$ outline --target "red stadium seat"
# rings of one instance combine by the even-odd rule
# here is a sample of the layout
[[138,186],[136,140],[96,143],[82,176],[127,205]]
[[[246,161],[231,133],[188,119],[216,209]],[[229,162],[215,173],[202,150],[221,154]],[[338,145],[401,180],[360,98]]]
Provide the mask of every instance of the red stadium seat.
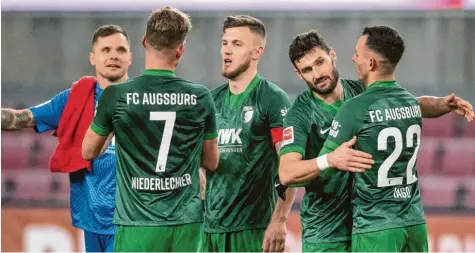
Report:
[[465,121],[462,123],[465,125],[464,130],[464,136],[468,138],[475,138],[475,124],[474,122],[470,123],[468,123]]
[[470,183],[465,184],[467,188],[467,195],[465,201],[465,205],[468,209],[469,208],[475,209],[475,182],[471,182],[473,183],[468,184]]
[[423,119],[422,136],[431,137],[440,137],[438,138],[450,137],[454,135],[454,128],[455,114],[451,113],[450,113],[441,117],[433,119]]
[[454,203],[456,190],[459,183],[458,181],[453,179],[442,176],[424,176],[419,178],[419,184],[421,191],[421,196],[424,207],[452,207]]
[[436,156],[440,146],[440,142],[438,139],[426,138],[422,138],[421,143],[419,150],[417,162],[417,170],[419,175],[425,175],[432,174],[437,172],[438,166],[436,162]]
[[49,172],[37,171],[33,170],[26,170],[22,171],[18,171],[16,175],[16,185],[15,198],[26,200],[35,200],[44,199],[48,197],[50,186],[50,177]]
[[47,169],[49,168],[49,161],[58,143],[58,142],[57,138],[48,133],[49,134],[42,134],[41,136],[41,140],[42,148],[39,157],[38,168],[42,168]]
[[2,169],[23,169],[27,167],[28,163],[28,158],[30,151],[31,138],[31,134],[23,132],[2,132],[2,150],[1,148],[2,155],[1,164]]
[[469,176],[474,175],[475,171],[475,142],[470,139],[449,139],[443,143],[444,153],[442,158],[441,169],[445,175],[458,176]]

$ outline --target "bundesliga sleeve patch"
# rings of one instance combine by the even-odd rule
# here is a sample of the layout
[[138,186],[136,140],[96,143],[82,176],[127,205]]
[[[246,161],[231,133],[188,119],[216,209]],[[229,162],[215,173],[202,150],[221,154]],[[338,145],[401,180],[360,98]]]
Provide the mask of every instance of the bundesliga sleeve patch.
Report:
[[284,146],[288,144],[292,144],[294,141],[294,131],[293,126],[292,126],[285,128],[283,131],[283,137],[282,146]]

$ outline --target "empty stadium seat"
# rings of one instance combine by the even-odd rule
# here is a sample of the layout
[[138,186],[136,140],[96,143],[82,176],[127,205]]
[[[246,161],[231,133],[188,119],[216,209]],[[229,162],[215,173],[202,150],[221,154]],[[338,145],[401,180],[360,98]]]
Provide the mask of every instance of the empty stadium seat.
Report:
[[454,123],[456,115],[452,113],[449,113],[441,117],[432,119],[423,119],[422,136],[431,137],[437,137],[439,138],[450,137],[454,135]]
[[420,176],[419,179],[419,184],[421,192],[421,196],[424,207],[452,207],[454,204],[456,190],[459,184],[458,180],[452,180],[447,178],[443,176]]
[[436,173],[438,168],[438,164],[436,162],[436,156],[440,146],[440,141],[437,139],[427,138],[423,138],[420,145],[417,162],[417,170],[419,175],[426,175]]
[[[475,122],[470,123],[464,122],[463,121],[464,129],[464,137],[469,138],[475,138]],[[475,142],[475,139],[474,140]]]
[[443,142],[444,154],[442,158],[441,169],[445,175],[454,176],[470,176],[474,175],[475,171],[475,142],[471,139],[449,139]]
[[32,141],[31,136],[33,135],[23,132],[2,132],[2,148],[1,150],[2,154],[1,161],[2,169],[23,169],[27,167],[28,163],[28,159],[30,152],[30,146]]

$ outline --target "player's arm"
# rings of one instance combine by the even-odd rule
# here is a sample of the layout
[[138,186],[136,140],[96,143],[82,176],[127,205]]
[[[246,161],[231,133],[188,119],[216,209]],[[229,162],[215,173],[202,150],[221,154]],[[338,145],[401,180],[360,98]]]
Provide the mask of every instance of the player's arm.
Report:
[[35,126],[35,120],[32,113],[29,109],[18,110],[5,108],[1,108],[1,131],[14,131],[26,128],[31,128]]
[[[309,130],[311,124],[308,119],[309,117],[293,108],[289,112],[286,122],[284,132],[284,140],[283,147],[281,151],[279,174],[282,184],[294,187],[302,186],[320,175],[325,170],[331,167],[346,171],[355,172],[360,172],[370,168],[374,162],[371,155],[363,152],[352,149],[351,147],[356,141],[350,137],[346,142],[342,142],[342,145],[327,154],[322,155],[312,159],[304,160],[305,155],[305,151]],[[349,122],[356,119],[352,116]]]
[[462,117],[466,118],[468,122],[472,121],[474,117],[473,106],[468,102],[456,96],[452,93],[451,95],[445,97],[441,97],[423,96],[416,98],[419,102],[421,110],[422,117],[427,118],[434,118],[442,116],[447,113],[453,112]]
[[[296,194],[296,189],[287,188],[285,194],[287,199],[278,198],[269,224],[265,232],[262,248],[264,252],[283,252],[285,249],[286,227],[286,222]],[[283,130],[284,120],[291,105],[290,99],[288,97],[283,91],[279,90],[268,99],[264,105],[269,124],[271,139],[278,155],[279,154],[283,139]]]
[[[325,142],[323,149],[319,152],[319,157],[330,156],[330,154],[335,152],[341,147],[345,146],[349,149],[356,144],[357,135],[364,123],[364,119],[366,114],[366,109],[362,109],[357,106],[357,102],[352,100],[343,105],[333,120],[328,137]],[[346,161],[342,159],[340,160],[335,160],[328,166],[331,168],[338,168],[342,166],[348,167],[350,172],[363,172],[371,166],[374,162],[372,159],[370,164],[365,164],[370,166],[363,169],[359,168],[359,164],[363,163],[363,160]],[[320,174],[320,178],[325,179],[333,173],[333,169],[330,169]],[[352,151],[364,153],[363,152],[354,150]]]
[[202,167],[211,171],[215,171],[218,166],[219,160],[219,154],[218,143],[217,139],[218,135],[216,125],[216,111],[214,103],[210,92],[208,91],[204,98],[204,104],[207,109],[207,114],[205,122],[204,138],[201,159],[201,167]]
[[36,106],[26,109],[17,110],[6,108],[1,108],[1,114],[2,118],[1,123],[1,131],[14,131],[26,128],[34,128],[39,133],[56,129],[59,123],[60,118],[68,99],[70,88],[56,95],[50,100]]
[[116,87],[110,86],[105,89],[103,93],[99,99],[96,114],[90,127],[87,131],[83,140],[82,147],[82,155],[85,160],[91,160],[98,157],[104,149],[104,147],[109,139],[110,141],[113,127],[112,126],[112,120],[113,112],[115,108],[116,101],[115,96],[115,91]]

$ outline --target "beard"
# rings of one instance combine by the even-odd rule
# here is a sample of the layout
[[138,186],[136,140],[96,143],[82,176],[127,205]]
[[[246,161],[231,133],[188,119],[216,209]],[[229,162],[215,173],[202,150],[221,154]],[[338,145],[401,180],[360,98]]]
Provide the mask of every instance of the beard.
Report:
[[122,71],[116,74],[111,74],[99,73],[99,75],[100,75],[108,80],[109,82],[114,83],[118,81],[125,76],[126,72],[124,71]]
[[251,63],[251,58],[250,56],[241,64],[233,71],[226,72],[223,68],[222,72],[222,76],[228,79],[232,80],[238,77],[239,76],[249,68]]
[[330,84],[328,88],[322,89],[318,88],[318,84],[326,77],[318,78],[315,82],[311,82],[306,80],[306,82],[309,88],[314,92],[318,94],[323,96],[331,94],[337,86],[339,78],[339,74],[338,70],[335,65],[331,64],[333,65],[332,74],[329,78],[330,80]]

